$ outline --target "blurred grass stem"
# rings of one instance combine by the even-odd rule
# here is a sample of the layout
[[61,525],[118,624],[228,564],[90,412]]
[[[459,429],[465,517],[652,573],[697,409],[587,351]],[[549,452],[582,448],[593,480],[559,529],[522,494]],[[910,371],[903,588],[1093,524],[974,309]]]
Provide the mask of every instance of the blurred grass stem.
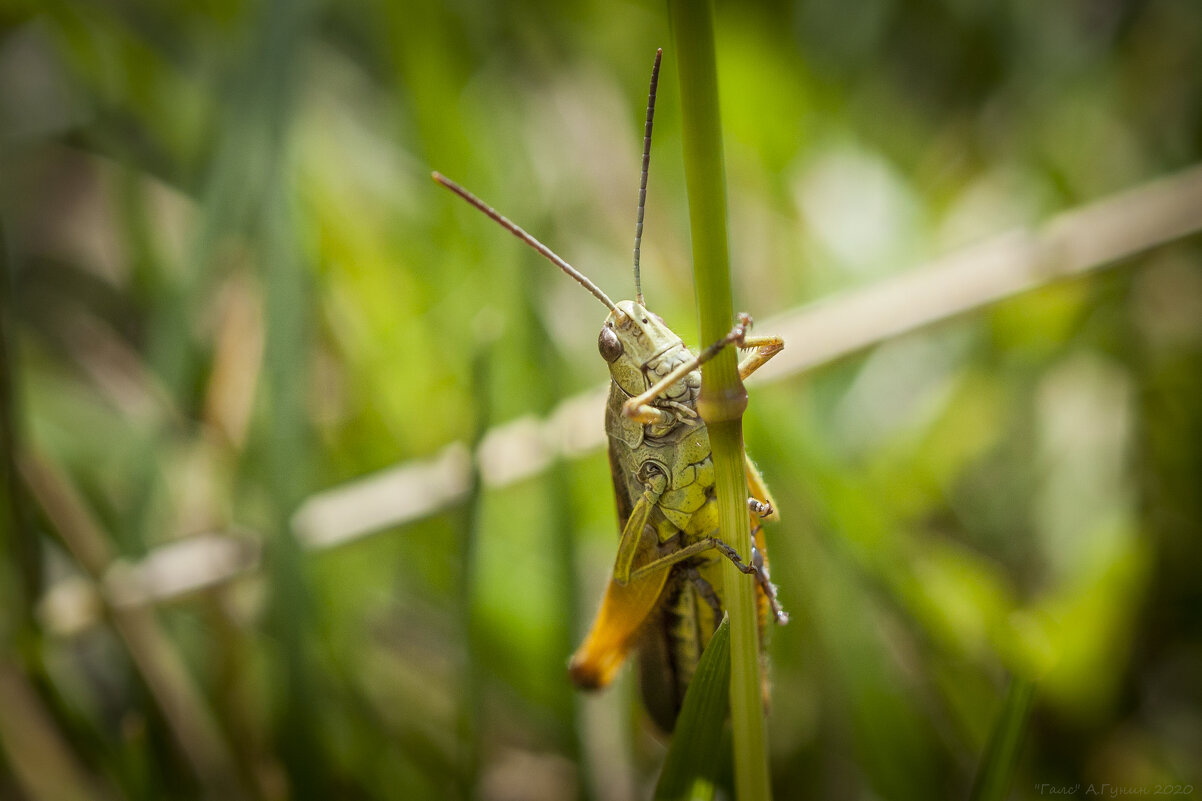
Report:
[[[234,758],[209,707],[171,641],[155,619],[153,608],[111,605],[109,611],[112,623],[160,710],[180,749],[201,782],[215,798],[244,798],[245,793],[236,771]],[[78,491],[58,468],[42,457],[25,453],[19,464],[24,481],[77,562],[97,583],[102,583],[112,560],[107,535],[100,527]]]
[[0,742],[0,746],[7,752],[14,779],[30,799],[45,801],[102,801],[115,797],[110,787],[103,785],[88,773],[57,729],[51,713],[43,704],[34,686],[20,669],[6,658],[0,658]]
[[[16,626],[16,645],[22,652],[30,649],[39,632],[33,610],[44,589],[41,567],[41,550],[39,541],[28,525],[24,495],[20,487],[16,457],[20,443],[17,377],[14,313],[15,309],[12,287],[13,275],[4,227],[0,224],[0,511],[0,554],[11,554],[15,585],[0,598],[13,609]],[[0,636],[9,634],[0,630]],[[0,574],[7,579],[7,572]]]
[[[460,680],[462,689],[457,723],[460,753],[458,794],[460,798],[471,799],[479,779],[485,672],[481,661],[486,636],[475,613],[476,590],[478,583],[478,544],[483,512],[483,484],[478,466],[472,463],[465,505],[457,517],[459,536],[459,575],[460,589],[457,596],[459,622],[464,644]],[[489,427],[492,409],[488,399],[492,345],[491,338],[477,337],[473,343],[471,379],[474,393],[481,399],[471,431],[471,446],[474,451]]]
[[981,760],[969,801],[1003,801],[1007,796],[1012,783],[1022,741],[1035,693],[1035,684],[1027,678],[1016,676],[1012,678]]

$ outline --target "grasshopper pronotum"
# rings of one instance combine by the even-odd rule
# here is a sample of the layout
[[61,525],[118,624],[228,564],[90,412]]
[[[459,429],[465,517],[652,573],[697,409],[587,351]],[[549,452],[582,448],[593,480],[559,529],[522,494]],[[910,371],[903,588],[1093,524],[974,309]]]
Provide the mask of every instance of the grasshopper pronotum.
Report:
[[741,314],[729,334],[696,355],[645,304],[641,288],[639,261],[656,90],[662,50],[655,57],[648,101],[634,249],[635,299],[615,303],[590,280],[540,242],[460,186],[436,172],[433,177],[546,257],[587,289],[610,310],[598,338],[599,352],[609,366],[611,380],[605,422],[621,536],[611,578],[592,627],[569,663],[570,678],[583,689],[602,688],[611,681],[633,646],[640,650],[640,677],[644,702],[656,723],[670,732],[701,652],[724,615],[720,563],[724,556],[757,582],[761,632],[770,612],[781,624],[788,619],[779,607],[767,571],[761,521],[777,516],[762,479],[750,460],[744,457],[754,544],[750,566],[720,536],[709,436],[696,408],[701,381],[699,366],[729,344],[754,351],[738,365],[744,379],[784,347],[780,337],[747,335],[750,317]]

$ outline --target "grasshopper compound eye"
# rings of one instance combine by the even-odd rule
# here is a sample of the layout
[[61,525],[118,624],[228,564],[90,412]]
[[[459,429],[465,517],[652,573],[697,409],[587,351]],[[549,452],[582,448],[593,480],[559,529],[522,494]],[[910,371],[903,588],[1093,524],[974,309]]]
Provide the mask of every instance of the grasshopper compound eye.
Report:
[[599,352],[606,362],[612,363],[622,355],[624,348],[616,333],[610,326],[606,325],[601,330],[598,341]]

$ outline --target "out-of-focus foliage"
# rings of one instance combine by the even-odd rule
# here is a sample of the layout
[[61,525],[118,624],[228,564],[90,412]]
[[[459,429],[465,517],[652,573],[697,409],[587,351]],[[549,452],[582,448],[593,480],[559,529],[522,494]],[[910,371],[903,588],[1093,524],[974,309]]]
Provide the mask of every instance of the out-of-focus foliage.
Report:
[[[507,488],[475,490],[456,508],[327,552],[303,554],[287,525],[311,493],[443,448],[598,384],[605,374],[593,342],[605,310],[545,262],[428,179],[438,168],[538,235],[616,298],[632,295],[629,265],[647,75],[655,47],[671,43],[663,8],[648,3],[206,2],[12,0],[0,7],[0,195],[4,266],[5,534],[0,566],[0,799],[51,798],[78,789],[99,797],[618,799],[648,796],[663,750],[636,716],[630,675],[596,699],[573,695],[563,667],[612,561],[616,532],[604,455],[595,452]],[[1035,799],[1056,788],[1202,783],[1202,247],[1196,238],[1150,252],[1101,275],[1053,285],[965,318],[896,339],[831,367],[753,390],[745,437],[785,517],[768,532],[774,577],[794,622],[773,633],[772,769],[777,798],[965,798],[1010,676],[1036,681],[1036,699],[1012,794]],[[718,5],[718,41],[737,304],[761,318],[906,269],[962,245],[1202,160],[1202,4],[1178,2],[813,1]],[[86,574],[71,547],[89,527],[67,509],[91,515],[106,548],[125,561],[208,531],[233,532],[264,542],[260,572],[156,607],[150,615],[66,628],[39,599]],[[661,85],[642,258],[647,301],[688,341],[695,342],[677,92],[669,51]]]

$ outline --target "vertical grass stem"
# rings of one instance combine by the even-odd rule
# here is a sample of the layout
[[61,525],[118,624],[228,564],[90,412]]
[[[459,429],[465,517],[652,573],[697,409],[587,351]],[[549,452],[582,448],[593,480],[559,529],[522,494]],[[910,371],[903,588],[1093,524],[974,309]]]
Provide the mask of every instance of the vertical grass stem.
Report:
[[[680,85],[685,169],[688,193],[694,270],[702,343],[717,341],[728,332],[734,319],[727,233],[727,208],[711,0],[668,0]],[[758,633],[753,582],[727,562],[724,574],[725,596],[731,623],[731,713],[734,751],[736,795],[742,801],[771,798],[761,691]],[[738,375],[736,351],[729,347],[704,366],[699,409],[709,428],[715,469],[722,535],[748,560],[751,547],[749,520],[746,508],[747,489],[744,471],[741,417],[748,399]]]

